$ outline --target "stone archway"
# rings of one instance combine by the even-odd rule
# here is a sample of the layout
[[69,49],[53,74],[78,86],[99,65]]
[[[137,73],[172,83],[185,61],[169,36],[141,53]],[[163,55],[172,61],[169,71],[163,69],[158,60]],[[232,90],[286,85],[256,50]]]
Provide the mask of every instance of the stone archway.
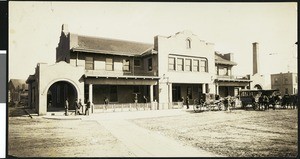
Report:
[[65,100],[68,99],[69,101],[69,110],[73,110],[75,109],[74,105],[75,101],[78,97],[78,92],[75,86],[71,83],[67,81],[56,81],[48,88],[47,93],[47,110],[48,112],[55,111],[64,110]]

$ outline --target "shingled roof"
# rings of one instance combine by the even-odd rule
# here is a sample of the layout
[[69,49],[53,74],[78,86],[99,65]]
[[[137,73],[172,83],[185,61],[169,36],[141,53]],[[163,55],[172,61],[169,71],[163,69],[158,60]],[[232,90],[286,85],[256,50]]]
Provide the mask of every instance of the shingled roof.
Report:
[[98,37],[94,37],[78,35],[78,47],[74,47],[72,51],[80,51],[107,54],[121,55],[132,56],[142,55],[142,54],[152,50],[154,45],[150,44],[137,42],[114,39],[111,39]]
[[218,53],[215,53],[215,63],[217,64],[232,65],[236,65],[238,64],[232,61],[230,61],[221,57]]

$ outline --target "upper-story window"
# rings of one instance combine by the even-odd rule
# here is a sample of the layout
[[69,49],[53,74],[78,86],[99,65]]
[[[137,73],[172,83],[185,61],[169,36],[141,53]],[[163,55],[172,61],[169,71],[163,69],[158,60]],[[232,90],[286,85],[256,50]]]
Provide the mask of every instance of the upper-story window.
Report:
[[169,66],[169,70],[175,70],[175,58],[173,57],[169,57],[169,62],[168,60]]
[[215,70],[217,75],[219,75],[219,71],[218,66],[215,66]]
[[184,59],[182,58],[177,58],[177,70],[180,71],[184,71],[183,62]]
[[193,71],[195,72],[199,72],[199,60],[195,59],[193,61]]
[[186,48],[189,49],[191,48],[191,41],[188,37],[188,39],[186,39]]
[[278,78],[276,76],[274,79],[274,83],[277,84],[278,82]]
[[130,71],[130,60],[128,59],[124,59],[123,62],[123,71]]
[[149,58],[148,61],[148,71],[152,71],[153,67],[152,62],[152,58]]
[[205,59],[201,59],[200,64],[200,71],[203,72],[208,72],[207,65],[207,60]]
[[185,70],[188,71],[192,71],[192,60],[190,59],[185,59]]
[[284,79],[284,84],[288,84],[288,78],[286,76]]
[[298,79],[296,75],[295,77],[295,83],[299,82],[298,81]]
[[85,57],[85,69],[89,70],[93,70],[94,68],[94,62],[93,57]]
[[134,66],[136,67],[140,67],[141,65],[141,60],[139,59],[134,59]]
[[106,70],[111,71],[113,71],[113,58],[106,58]]

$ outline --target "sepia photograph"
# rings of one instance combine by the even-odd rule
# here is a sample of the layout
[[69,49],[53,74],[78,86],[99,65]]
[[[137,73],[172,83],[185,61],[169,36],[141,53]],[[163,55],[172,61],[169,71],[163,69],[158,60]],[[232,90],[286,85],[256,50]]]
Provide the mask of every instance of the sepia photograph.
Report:
[[298,84],[297,59],[298,35],[297,25],[298,13],[297,2],[129,2],[104,2],[10,1],[8,7],[8,71],[7,100],[8,122],[7,147],[8,157],[229,157],[287,157],[296,158],[298,154]]

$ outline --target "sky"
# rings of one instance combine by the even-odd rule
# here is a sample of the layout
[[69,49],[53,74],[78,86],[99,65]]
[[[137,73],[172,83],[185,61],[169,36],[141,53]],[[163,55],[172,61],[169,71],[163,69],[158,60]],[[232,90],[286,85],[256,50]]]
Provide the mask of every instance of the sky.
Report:
[[270,80],[270,74],[284,72],[297,72],[297,32],[297,3],[293,2],[265,3],[202,3],[196,2],[192,3],[158,2],[67,2],[16,2],[9,1],[9,78],[27,79],[30,74],[34,74],[35,68],[38,62],[42,62],[50,64],[55,64],[56,48],[58,45],[62,24],[67,24],[70,32],[77,34],[126,40],[150,43],[153,44],[155,35],[169,36],[184,30],[189,30],[196,35],[202,40],[215,44],[215,51],[222,53],[234,53],[234,61],[238,64],[234,69],[234,74],[240,76],[248,74],[252,74],[252,43],[259,42],[259,53],[260,73],[265,76],[266,80]]

